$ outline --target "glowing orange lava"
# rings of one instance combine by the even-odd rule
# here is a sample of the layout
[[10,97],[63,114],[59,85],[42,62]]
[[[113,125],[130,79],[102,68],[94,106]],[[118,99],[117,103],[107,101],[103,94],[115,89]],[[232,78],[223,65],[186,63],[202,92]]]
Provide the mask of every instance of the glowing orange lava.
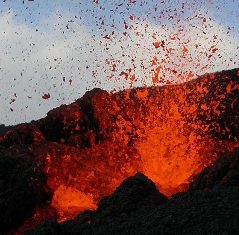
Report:
[[[81,211],[85,209],[95,209],[97,203],[103,196],[111,194],[120,183],[127,177],[139,171],[143,173],[153,180],[161,192],[170,197],[174,193],[185,190],[192,177],[217,159],[222,153],[230,151],[239,143],[232,133],[235,113],[235,107],[238,107],[238,99],[236,95],[238,91],[238,79],[231,79],[230,76],[239,76],[236,70],[229,74],[225,73],[213,75],[209,74],[187,83],[160,87],[138,88],[123,91],[113,94],[100,90],[93,90],[71,105],[61,107],[48,114],[48,120],[58,121],[50,116],[57,116],[63,123],[63,136],[55,142],[48,142],[43,145],[35,146],[35,154],[40,162],[44,161],[44,169],[48,178],[48,185],[54,193],[51,206],[57,209],[59,221],[73,218]],[[231,125],[226,121],[229,116]]]

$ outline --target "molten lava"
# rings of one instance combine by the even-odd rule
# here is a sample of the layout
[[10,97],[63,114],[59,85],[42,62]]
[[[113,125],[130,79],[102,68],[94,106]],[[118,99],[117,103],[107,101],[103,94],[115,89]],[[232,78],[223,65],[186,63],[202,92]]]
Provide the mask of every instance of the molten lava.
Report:
[[[231,80],[227,74],[212,75],[211,74],[185,84],[160,87],[140,88],[124,91],[114,94],[109,94],[105,91],[97,90],[88,93],[74,104],[57,109],[48,114],[48,120],[62,109],[63,117],[63,126],[69,134],[64,139],[64,145],[59,153],[49,153],[46,168],[46,172],[48,176],[48,184],[54,193],[52,204],[58,211],[60,220],[72,218],[83,209],[93,209],[101,197],[110,194],[123,179],[137,172],[141,171],[155,182],[161,192],[168,196],[184,189],[192,177],[214,161],[221,153],[232,150],[236,140],[229,138],[219,138],[226,130],[230,136],[232,128],[226,128],[218,120],[232,105],[239,104],[236,96],[230,105],[225,104],[238,90],[238,80]],[[86,141],[89,146],[83,146]],[[66,145],[74,146],[69,149]],[[214,132],[219,133],[217,137]],[[67,115],[65,109],[69,111]],[[80,130],[75,131],[76,127]]]
[[3,143],[10,143],[20,136],[20,141],[28,144],[31,148],[38,166],[43,169],[47,177],[47,185],[53,194],[49,207],[57,209],[57,220],[63,221],[74,217],[85,209],[94,209],[98,201],[104,196],[111,194],[120,183],[127,177],[140,171],[154,181],[161,192],[169,197],[174,193],[185,190],[194,176],[207,166],[214,162],[221,154],[233,150],[238,144],[239,103],[238,94],[239,85],[238,70],[230,71],[202,76],[195,80],[181,84],[160,87],[136,88],[111,94],[96,88],[71,105],[64,105],[49,112],[47,117],[31,124],[28,128],[28,139],[21,136],[26,136],[19,127],[5,135]]

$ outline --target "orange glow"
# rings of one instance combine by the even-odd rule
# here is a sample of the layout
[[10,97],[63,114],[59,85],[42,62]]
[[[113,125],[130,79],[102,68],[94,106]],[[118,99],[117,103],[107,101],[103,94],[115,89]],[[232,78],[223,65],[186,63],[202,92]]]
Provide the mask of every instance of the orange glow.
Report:
[[59,221],[64,221],[62,220],[73,218],[78,215],[79,211],[81,211],[87,209],[96,209],[96,207],[93,201],[93,197],[92,194],[87,194],[83,193],[72,187],[67,187],[63,185],[60,185],[56,190],[53,197],[52,202],[52,206],[58,210],[59,212]]
[[[161,192],[169,197],[176,192],[184,191],[194,176],[207,166],[213,163],[221,154],[232,150],[238,145],[238,141],[231,132],[234,128],[227,125],[231,123],[222,123],[221,119],[227,110],[232,110],[236,107],[238,100],[235,95],[239,88],[238,80],[229,79],[227,74],[217,75],[210,74],[189,82],[177,85],[158,86],[125,90],[113,94],[100,90],[93,90],[74,103],[68,106],[63,106],[48,115],[56,114],[64,120],[64,129],[71,128],[70,137],[62,138],[59,143],[49,142],[33,147],[37,162],[44,163],[44,170],[47,174],[48,186],[53,192],[51,207],[56,209],[59,221],[70,219],[85,209],[95,209],[97,204],[102,197],[111,194],[124,179],[140,171],[154,181]],[[82,132],[79,124],[86,114],[79,105],[82,101],[88,108],[92,108],[93,121],[86,118],[86,123],[80,124],[85,126]],[[80,146],[81,137],[88,145]],[[223,135],[228,135],[228,138],[222,138]],[[77,122],[75,128],[73,122]],[[96,125],[92,129],[92,123]],[[160,71],[159,66],[156,72]]]

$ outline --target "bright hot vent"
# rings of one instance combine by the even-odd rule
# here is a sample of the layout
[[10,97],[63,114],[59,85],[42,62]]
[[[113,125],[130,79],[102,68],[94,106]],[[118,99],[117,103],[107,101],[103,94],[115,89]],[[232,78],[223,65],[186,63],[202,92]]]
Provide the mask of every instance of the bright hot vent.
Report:
[[[141,172],[154,181],[161,193],[169,197],[176,192],[185,191],[195,175],[207,166],[213,163],[221,154],[232,151],[239,145],[239,95],[239,69],[212,74],[207,74],[196,79],[182,84],[129,89],[114,93],[109,93],[100,89],[94,89],[70,105],[64,105],[49,112],[46,118],[27,124],[22,124],[14,127],[1,137],[0,149],[3,153],[8,151],[32,161],[30,166],[33,172],[27,181],[34,190],[34,199],[28,212],[19,211],[19,220],[15,225],[5,223],[6,230],[20,225],[24,228],[34,225],[46,219],[55,219],[62,221],[73,218],[85,209],[95,209],[97,204],[102,197],[111,194],[120,183],[127,177],[137,172]],[[37,171],[41,176],[41,183],[34,178]]]

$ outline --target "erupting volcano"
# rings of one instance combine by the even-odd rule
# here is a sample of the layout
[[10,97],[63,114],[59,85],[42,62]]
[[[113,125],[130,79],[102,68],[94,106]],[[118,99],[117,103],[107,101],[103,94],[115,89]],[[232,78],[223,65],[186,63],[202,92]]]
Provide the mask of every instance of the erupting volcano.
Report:
[[[102,198],[113,193],[120,183],[128,177],[140,172],[153,181],[160,192],[169,198],[174,194],[180,192],[187,192],[195,178],[202,170],[211,165],[219,158],[226,153],[234,152],[239,145],[239,69],[232,70],[201,76],[194,80],[180,84],[127,89],[114,93],[110,93],[100,89],[93,89],[70,105],[63,105],[49,112],[45,118],[30,123],[22,124],[12,127],[0,137],[1,177],[3,192],[0,197],[0,208],[4,208],[9,212],[1,216],[0,227],[2,232],[13,230],[20,226],[20,232],[45,220],[51,220],[61,222],[73,218],[86,209],[94,210]],[[8,179],[19,182],[14,188],[9,189]],[[14,208],[16,199],[18,202],[18,209]]]

